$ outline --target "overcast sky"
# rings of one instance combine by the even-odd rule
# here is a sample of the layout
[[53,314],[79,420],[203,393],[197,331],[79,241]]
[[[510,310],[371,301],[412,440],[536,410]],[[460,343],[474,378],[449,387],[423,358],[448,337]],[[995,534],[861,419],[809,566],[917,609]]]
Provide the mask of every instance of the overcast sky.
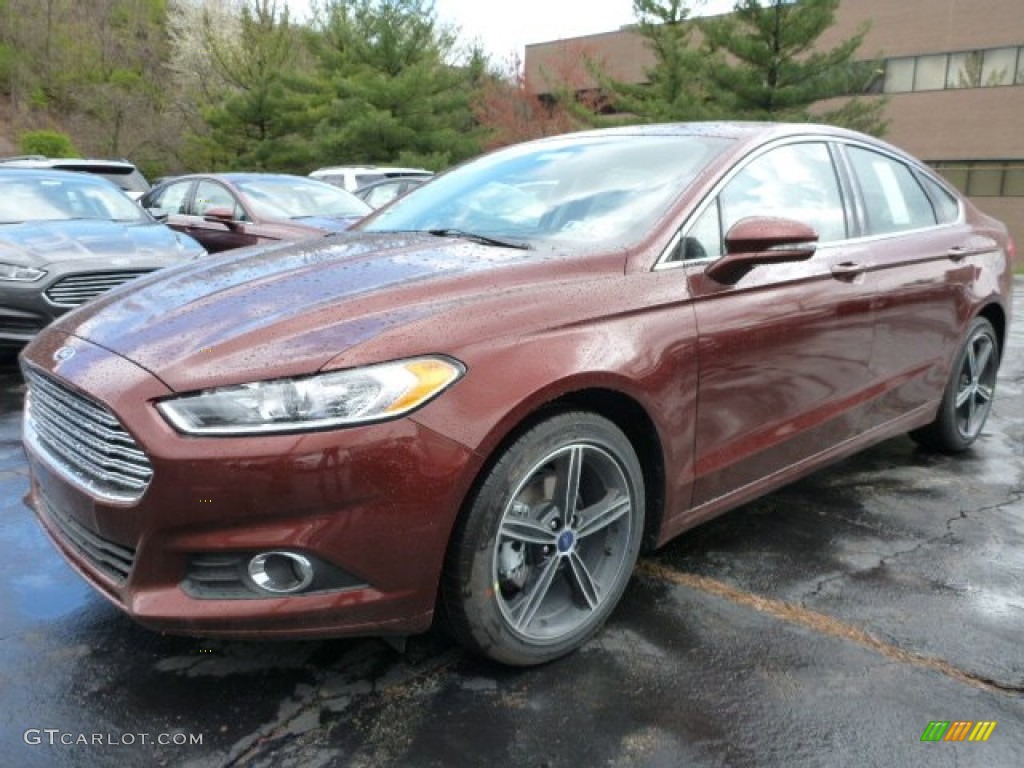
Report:
[[[444,22],[453,24],[461,28],[463,40],[467,45],[477,39],[495,61],[506,61],[514,52],[522,56],[526,44],[615,30],[634,21],[631,0],[434,0],[437,17]],[[721,13],[732,9],[735,0],[695,0],[693,6],[696,12],[703,14]],[[309,7],[309,0],[286,0],[294,12],[302,13]]]
[[[492,57],[502,61],[517,51],[522,56],[525,44],[610,31],[635,21],[631,0],[435,0],[435,8],[440,19],[454,23],[460,27],[467,42],[478,38]],[[734,6],[735,0],[695,0],[691,7],[700,15],[728,12]]]

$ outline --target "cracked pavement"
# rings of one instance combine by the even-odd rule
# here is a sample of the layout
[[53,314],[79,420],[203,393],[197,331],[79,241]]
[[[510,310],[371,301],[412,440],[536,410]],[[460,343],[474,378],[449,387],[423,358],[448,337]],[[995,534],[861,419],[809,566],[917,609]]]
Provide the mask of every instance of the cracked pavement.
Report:
[[[1024,763],[1024,283],[1018,277],[1015,321],[999,382],[995,408],[978,447],[960,458],[922,453],[907,438],[894,439],[695,529],[644,560],[608,626],[584,649],[563,661],[532,670],[507,669],[470,656],[436,633],[412,639],[404,655],[377,640],[252,643],[165,637],[136,626],[82,583],[51,547],[20,501],[28,482],[18,438],[21,384],[15,371],[0,372],[0,576],[8,586],[0,595],[0,763],[21,768],[76,766],[288,767],[353,766],[598,766],[1005,766]],[[23,732],[33,728],[77,734],[202,734],[202,745],[28,745]],[[987,743],[921,743],[920,736],[931,720],[998,721]]]

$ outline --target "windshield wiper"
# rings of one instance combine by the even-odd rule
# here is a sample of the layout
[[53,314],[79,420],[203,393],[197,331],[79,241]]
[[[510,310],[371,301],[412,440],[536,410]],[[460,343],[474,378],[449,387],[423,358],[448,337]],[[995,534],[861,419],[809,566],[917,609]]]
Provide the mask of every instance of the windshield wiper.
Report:
[[523,250],[532,250],[532,246],[526,243],[500,239],[455,228],[443,228],[427,230],[429,234],[439,237],[449,237],[465,239],[485,245],[518,249]]

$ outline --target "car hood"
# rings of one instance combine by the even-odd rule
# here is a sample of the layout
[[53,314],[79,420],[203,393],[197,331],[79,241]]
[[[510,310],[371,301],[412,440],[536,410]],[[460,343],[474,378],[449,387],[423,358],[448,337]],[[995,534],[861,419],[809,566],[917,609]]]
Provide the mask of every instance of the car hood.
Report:
[[100,298],[59,320],[54,328],[96,343],[138,364],[160,378],[171,390],[180,391],[315,372],[340,354],[365,341],[427,317],[438,318],[447,305],[484,301],[499,281],[504,289],[546,281],[552,257],[538,252],[486,246],[417,234],[386,234],[344,233],[319,240],[252,248],[191,262],[133,282],[132,287]]
[[181,236],[158,222],[124,223],[100,220],[79,220],[73,221],[33,222],[0,225],[0,261],[38,267],[68,260],[106,258],[116,260],[111,266],[129,266],[133,257],[150,257],[160,255],[186,255],[186,250],[198,250],[199,246],[185,236]]

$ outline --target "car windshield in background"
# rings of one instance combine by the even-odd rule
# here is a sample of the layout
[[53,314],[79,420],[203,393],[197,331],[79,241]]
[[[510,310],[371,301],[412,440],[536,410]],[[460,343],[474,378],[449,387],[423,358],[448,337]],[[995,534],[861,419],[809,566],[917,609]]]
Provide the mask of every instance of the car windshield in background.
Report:
[[95,171],[94,173],[112,182],[125,191],[135,192],[142,194],[146,192],[150,189],[150,185],[138,170],[130,169],[125,170]]
[[314,180],[296,177],[292,178],[264,178],[239,180],[235,182],[238,189],[243,192],[254,210],[262,218],[274,218],[297,219],[311,217],[327,217],[338,218],[361,217],[373,210],[356,197],[332,185]]
[[37,221],[88,220],[92,219],[133,223],[152,221],[136,204],[122,193],[105,182],[92,179],[86,176],[69,176],[58,178],[0,178],[0,224],[10,224]]
[[634,136],[625,140],[621,135],[544,141],[498,151],[463,166],[406,195],[361,227],[366,231],[458,231],[497,238],[553,245],[619,247],[639,241],[708,163],[730,142],[726,139],[704,136]]
[[150,190],[150,185],[142,174],[130,164],[105,164],[93,161],[84,161],[75,163],[52,163],[47,166],[53,169],[80,172],[86,172],[106,179],[126,191],[142,194]]

